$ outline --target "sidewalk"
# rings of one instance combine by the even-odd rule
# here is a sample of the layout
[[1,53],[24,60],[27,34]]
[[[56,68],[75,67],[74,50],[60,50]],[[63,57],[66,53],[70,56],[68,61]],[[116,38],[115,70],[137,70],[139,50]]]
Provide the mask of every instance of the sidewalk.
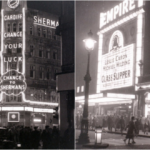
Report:
[[[121,134],[120,130],[115,131],[114,127],[111,132],[110,130],[109,132],[108,128],[103,128],[103,132],[112,133],[117,134]],[[149,131],[148,135],[144,134],[140,129],[138,137],[139,135],[139,137],[143,137],[150,138],[150,133]],[[125,131],[123,131],[123,135],[126,135],[127,132]],[[95,131],[96,130],[88,129],[91,131]]]
[[[121,134],[120,130],[115,131],[114,127],[111,132],[110,130],[109,132],[108,128],[103,128],[103,132],[117,134]],[[139,135],[139,137],[143,137],[150,138],[150,133],[149,131],[148,135],[144,134],[140,129],[138,137]],[[126,135],[127,132],[125,131],[123,131],[123,135]],[[96,131],[93,129],[89,129],[89,131]],[[81,130],[78,128],[77,128],[77,129]]]
[[[102,137],[102,143],[106,143],[109,144],[109,147],[105,149],[149,149],[150,147],[150,143],[149,138],[150,136],[144,137],[140,137],[140,136],[135,138],[135,142],[137,143],[133,144],[128,144],[128,140],[125,144],[123,140],[125,137],[125,135],[121,136],[122,135],[118,132],[120,134],[116,134],[113,132],[109,133],[106,131],[107,132],[103,132]],[[78,140],[77,140],[81,132],[81,131],[77,129],[76,132],[76,149],[89,149],[85,147],[83,147],[83,144],[78,144]],[[89,130],[88,134],[90,141],[90,143],[95,143],[95,134],[94,130],[90,131]]]

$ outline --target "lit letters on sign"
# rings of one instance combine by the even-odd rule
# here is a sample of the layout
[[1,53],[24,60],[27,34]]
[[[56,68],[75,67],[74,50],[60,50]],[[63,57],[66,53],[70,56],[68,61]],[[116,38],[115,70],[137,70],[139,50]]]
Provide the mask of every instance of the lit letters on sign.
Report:
[[142,6],[141,1],[143,2],[143,0],[133,1],[135,0],[124,0],[123,2],[117,5],[108,11],[103,13],[100,13],[100,28],[101,28],[112,21],[118,18],[119,17],[120,17],[133,10],[136,8],[141,6],[141,4]]
[[22,37],[22,32],[7,32],[9,33],[4,33],[4,38],[11,37]]
[[5,21],[10,20],[15,20],[22,19],[22,14],[16,14],[12,15],[4,15],[4,19]]
[[19,57],[4,57],[4,62],[22,62],[22,57],[21,56]]
[[8,7],[13,8],[11,9],[16,9],[14,8],[18,7],[19,3],[19,0],[7,0],[7,3]]
[[34,24],[36,24],[49,27],[54,28],[55,28],[59,25],[58,21],[53,20],[45,18],[37,17],[39,16],[34,16]]
[[104,90],[118,88],[130,86],[134,85],[133,84],[133,60],[134,44],[132,44],[125,47],[119,49],[119,50],[112,52],[109,53],[102,56],[102,60],[101,77],[101,82],[100,86],[101,90]]
[[22,43],[17,43],[13,44],[5,44],[5,49],[13,49],[22,48]]
[[1,82],[0,87],[1,91],[5,93],[7,95],[13,95],[17,96],[18,95],[22,93],[20,92],[24,92],[26,88],[26,84],[24,75],[22,73],[18,72],[15,70],[11,70],[4,74],[3,75],[1,78]]

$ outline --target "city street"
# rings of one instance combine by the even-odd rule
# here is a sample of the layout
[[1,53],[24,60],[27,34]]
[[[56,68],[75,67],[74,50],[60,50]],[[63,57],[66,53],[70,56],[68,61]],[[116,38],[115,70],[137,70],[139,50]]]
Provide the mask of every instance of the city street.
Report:
[[[125,137],[125,135],[121,136],[121,134],[104,133],[103,133],[102,136],[102,143],[108,143],[109,145],[110,146],[106,149],[149,149],[150,145],[150,140],[149,138],[139,137],[135,137],[135,142],[137,143],[133,144],[128,145],[127,143],[128,142],[127,140],[126,145],[123,140]],[[90,143],[95,143],[95,132],[93,131],[89,131],[89,135]],[[76,130],[76,138],[77,140],[80,134],[80,130]],[[76,148],[79,149],[83,148],[82,145],[76,144]],[[76,142],[77,144],[77,141]]]

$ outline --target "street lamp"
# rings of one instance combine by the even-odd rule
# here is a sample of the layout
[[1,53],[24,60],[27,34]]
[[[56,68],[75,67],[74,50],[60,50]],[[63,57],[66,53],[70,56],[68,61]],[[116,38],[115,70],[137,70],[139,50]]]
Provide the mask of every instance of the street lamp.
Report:
[[90,51],[94,50],[94,47],[96,42],[97,41],[93,40],[93,35],[91,31],[88,34],[88,38],[84,40],[83,41],[85,45],[85,47],[88,52],[88,60],[86,74],[84,78],[85,82],[85,99],[83,112],[83,116],[81,122],[81,132],[79,138],[78,143],[82,143],[82,144],[91,142],[89,141],[88,132],[88,106],[89,90],[89,83],[91,80],[90,74],[89,72],[90,56]]

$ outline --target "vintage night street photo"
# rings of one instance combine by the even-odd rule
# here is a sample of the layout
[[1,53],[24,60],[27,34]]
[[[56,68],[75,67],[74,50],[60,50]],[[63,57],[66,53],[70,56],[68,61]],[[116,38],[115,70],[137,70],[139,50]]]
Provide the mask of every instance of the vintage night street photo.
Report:
[[150,66],[149,68],[150,60],[150,44],[149,40],[150,36],[150,32],[149,28],[150,24],[150,2],[141,0],[122,0],[118,1],[76,1],[76,73],[76,86],[75,107],[76,111],[75,118],[76,122],[75,126],[76,130],[76,149],[149,149],[150,145],[149,139],[150,137]]
[[74,149],[74,97],[75,99],[74,92],[74,1],[38,1],[7,0],[3,1],[0,1],[1,14],[0,21],[0,30],[1,34],[0,51],[0,149]]

